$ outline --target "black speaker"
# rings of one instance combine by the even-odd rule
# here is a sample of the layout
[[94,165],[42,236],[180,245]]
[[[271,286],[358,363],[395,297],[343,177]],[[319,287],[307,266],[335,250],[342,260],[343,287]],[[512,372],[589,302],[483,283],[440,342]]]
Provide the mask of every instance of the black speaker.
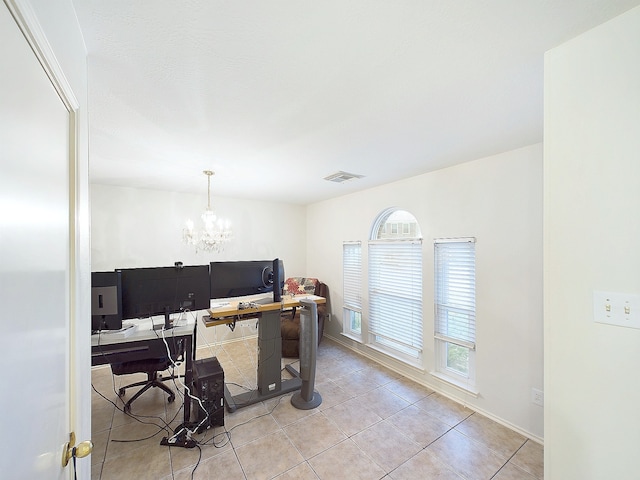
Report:
[[278,303],[282,301],[282,293],[284,281],[284,266],[282,261],[277,258],[273,260],[272,270],[273,272],[273,302]]
[[201,401],[192,400],[192,410],[195,414],[195,421],[198,426],[197,432],[200,433],[209,428],[216,426],[224,426],[224,372],[219,362],[216,357],[193,361],[193,384],[192,395],[198,398]]

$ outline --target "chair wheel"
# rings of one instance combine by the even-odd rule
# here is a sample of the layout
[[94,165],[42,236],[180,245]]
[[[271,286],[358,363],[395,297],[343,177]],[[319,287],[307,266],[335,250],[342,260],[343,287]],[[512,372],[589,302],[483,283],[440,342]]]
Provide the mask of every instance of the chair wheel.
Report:
[[168,402],[171,403],[175,400],[175,394],[174,396],[173,394],[168,397]]
[[118,396],[120,397],[124,396],[125,392],[125,388],[120,388],[118,392]]
[[127,404],[124,405],[124,412],[126,413],[130,413],[131,409],[131,405],[127,403]]

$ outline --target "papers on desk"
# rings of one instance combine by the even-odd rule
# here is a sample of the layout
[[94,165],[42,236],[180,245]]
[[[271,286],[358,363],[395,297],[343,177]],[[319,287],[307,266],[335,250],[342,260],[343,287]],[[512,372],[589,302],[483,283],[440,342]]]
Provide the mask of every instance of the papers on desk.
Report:
[[210,306],[211,309],[219,308],[230,305],[230,302],[212,302]]
[[301,300],[309,300],[313,301],[317,303],[325,303],[323,302],[318,302],[321,300],[327,300],[322,297],[314,295],[304,295],[302,296],[296,296],[296,299]]
[[137,329],[137,324],[130,324],[124,325],[121,329],[115,330],[103,330],[97,335],[102,335],[107,336],[110,338],[126,338],[133,334]]

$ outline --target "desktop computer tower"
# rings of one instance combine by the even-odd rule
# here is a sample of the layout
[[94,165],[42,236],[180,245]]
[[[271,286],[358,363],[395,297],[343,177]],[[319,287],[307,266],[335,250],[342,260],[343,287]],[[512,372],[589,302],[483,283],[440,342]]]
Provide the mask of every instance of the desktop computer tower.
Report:
[[219,362],[216,357],[193,361],[193,385],[192,394],[199,399],[206,411],[203,410],[198,401],[192,399],[192,415],[195,415],[195,423],[200,426],[197,431],[201,432],[213,426],[224,426],[224,372]]

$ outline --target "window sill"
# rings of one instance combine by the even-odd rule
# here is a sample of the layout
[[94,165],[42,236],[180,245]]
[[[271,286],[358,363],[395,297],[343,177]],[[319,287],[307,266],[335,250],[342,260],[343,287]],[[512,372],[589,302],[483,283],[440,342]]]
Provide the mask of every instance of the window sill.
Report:
[[430,372],[431,375],[439,380],[448,384],[452,386],[466,394],[478,398],[480,392],[473,387],[463,382],[449,377],[442,374],[438,372]]
[[422,366],[421,362],[422,358],[416,359],[402,355],[395,352],[391,349],[381,345],[374,343],[368,343],[367,345],[370,349],[382,354],[395,360],[407,366],[417,370],[425,374],[425,370]]
[[341,332],[340,335],[358,343],[362,344],[363,343],[362,338],[356,335],[351,334],[343,332]]

